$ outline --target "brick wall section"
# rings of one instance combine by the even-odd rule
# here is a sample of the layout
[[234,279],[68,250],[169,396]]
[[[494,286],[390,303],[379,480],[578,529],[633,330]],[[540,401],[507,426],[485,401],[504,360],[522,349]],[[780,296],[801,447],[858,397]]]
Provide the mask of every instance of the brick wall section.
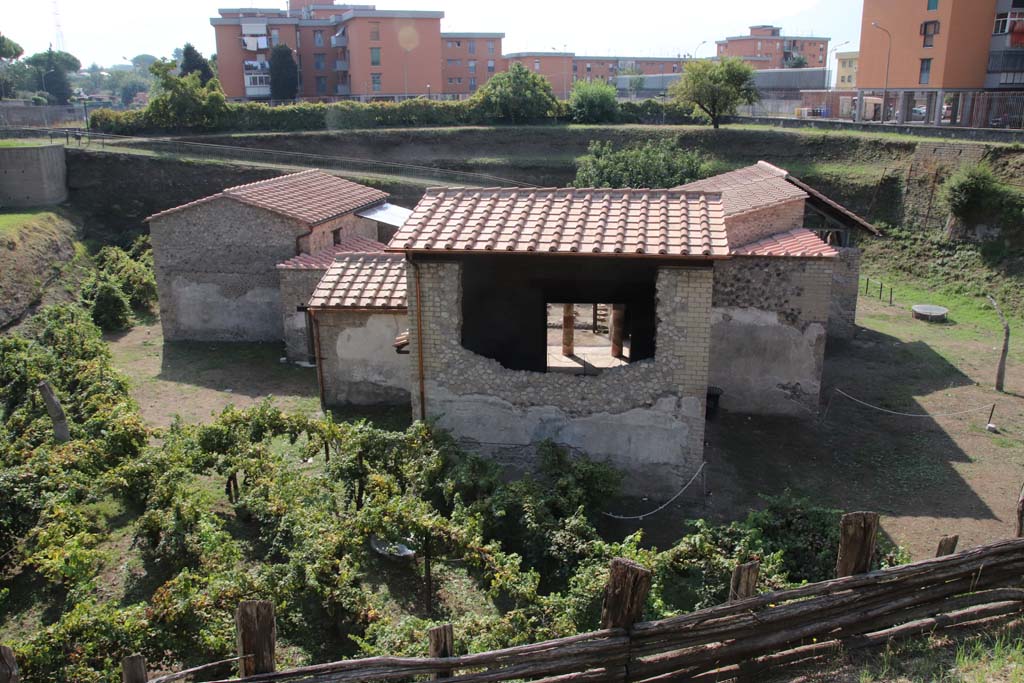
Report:
[[916,165],[933,166],[940,165],[954,167],[964,164],[976,164],[982,160],[987,150],[987,145],[977,144],[949,142],[919,142],[912,158],[912,163]]
[[307,230],[302,224],[274,213],[227,199],[217,199],[151,221],[150,227],[163,330],[166,340],[239,341],[279,341],[282,337],[281,302],[276,264],[296,255],[296,238]]
[[[456,262],[425,262],[420,264],[426,415],[440,418],[439,424],[471,444],[508,446],[502,457],[521,462],[529,459],[530,447],[545,438],[570,445],[627,471],[627,491],[669,496],[699,467],[703,452],[704,406],[709,358],[710,322],[713,269],[662,267],[657,278],[657,350],[654,358],[607,370],[596,377],[509,370],[494,360],[477,355],[461,347],[461,266]],[[409,306],[411,390],[414,417],[420,417],[417,366],[417,308],[414,266],[409,265]]]
[[839,257],[833,261],[832,292],[828,322],[828,336],[839,339],[852,339],[856,330],[856,313],[859,290],[859,271],[861,252],[856,248],[839,248]]
[[764,237],[782,232],[788,231],[803,225],[804,219],[805,199],[797,199],[764,209],[749,211],[731,216],[726,216],[726,225],[730,247],[737,247],[748,244]]
[[297,310],[299,306],[305,306],[309,300],[318,283],[325,273],[327,269],[279,269],[281,312],[286,355],[292,361],[311,361],[310,342],[307,331],[306,312]]

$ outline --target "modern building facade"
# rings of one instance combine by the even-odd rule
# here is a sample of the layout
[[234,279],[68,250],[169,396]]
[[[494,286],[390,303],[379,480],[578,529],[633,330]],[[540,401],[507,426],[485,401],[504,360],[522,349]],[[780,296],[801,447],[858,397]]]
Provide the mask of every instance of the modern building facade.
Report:
[[438,83],[438,92],[449,94],[465,95],[472,94],[496,73],[506,70],[505,60],[502,56],[502,45],[503,33],[471,33],[442,33],[442,83]]
[[855,51],[849,52],[837,52],[835,56],[837,61],[836,78],[835,88],[843,90],[856,88],[859,57],[859,52]]
[[750,26],[750,34],[745,36],[732,36],[716,42],[718,57],[738,57],[756,69],[773,69],[784,68],[794,59],[801,56],[805,59],[807,67],[826,67],[830,39],[826,37],[800,36],[784,36],[780,27],[768,25]]

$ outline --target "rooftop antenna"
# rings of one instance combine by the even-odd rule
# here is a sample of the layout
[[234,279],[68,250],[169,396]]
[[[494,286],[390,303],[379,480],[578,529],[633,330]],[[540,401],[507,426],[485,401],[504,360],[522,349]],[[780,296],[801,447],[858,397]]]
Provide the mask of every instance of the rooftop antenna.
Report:
[[61,24],[58,0],[53,0],[53,9],[55,33],[55,37],[58,51],[64,51],[64,39]]

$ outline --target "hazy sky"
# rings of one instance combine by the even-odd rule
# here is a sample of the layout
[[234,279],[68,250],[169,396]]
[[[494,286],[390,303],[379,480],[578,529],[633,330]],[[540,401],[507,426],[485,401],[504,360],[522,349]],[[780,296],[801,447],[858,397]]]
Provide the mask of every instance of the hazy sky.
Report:
[[[842,50],[854,50],[858,46],[862,0],[649,0],[645,2],[566,2],[530,0],[383,0],[376,5],[380,9],[443,10],[442,31],[504,31],[504,52],[533,51],[556,49],[591,55],[664,56],[692,53],[703,40],[697,56],[714,55],[714,41],[726,36],[745,34],[750,24],[776,24],[792,35],[821,35],[833,38],[833,45],[850,41]],[[50,42],[57,46],[54,6],[58,7],[64,47],[87,65],[95,62],[103,66],[122,63],[140,52],[169,57],[174,48],[191,41],[207,57],[215,51],[214,34],[209,21],[219,7],[255,6],[284,8],[286,0],[59,0],[0,0],[0,31],[22,45],[27,54],[45,50]]]

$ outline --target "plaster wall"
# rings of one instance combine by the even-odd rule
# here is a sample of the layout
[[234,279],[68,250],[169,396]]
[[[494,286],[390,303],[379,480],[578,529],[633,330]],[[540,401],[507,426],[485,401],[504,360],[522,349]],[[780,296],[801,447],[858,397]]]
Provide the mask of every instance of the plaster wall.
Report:
[[286,355],[289,360],[309,362],[313,361],[305,311],[298,308],[307,304],[320,280],[324,275],[327,269],[293,269],[278,269],[280,284],[281,315]]
[[65,153],[63,145],[48,145],[33,147],[0,147],[0,207],[21,207],[42,206],[62,203],[67,197],[67,193]]
[[[711,268],[662,267],[658,271],[656,291],[658,324],[656,357],[587,376],[512,370],[461,346],[461,265],[457,262],[425,262],[420,264],[424,368],[425,414],[468,445],[524,470],[532,467],[536,444],[546,439],[587,453],[590,457],[607,461],[627,473],[623,486],[628,493],[664,498],[674,494],[699,466],[703,457],[704,404],[707,383],[711,296],[713,273]],[[416,325],[410,325],[413,417],[421,417],[418,394]],[[417,297],[411,296],[409,304],[409,321],[417,320]],[[410,265],[410,284],[415,280],[415,266]]]
[[856,312],[859,293],[859,271],[861,252],[856,248],[837,248],[840,256],[833,261],[832,293],[828,323],[828,336],[837,339],[851,339],[856,331]]
[[296,240],[307,229],[297,221],[225,198],[219,198],[151,220],[150,228],[164,337],[169,341],[193,340],[208,341],[277,341],[282,339],[280,284],[276,264],[296,255]]
[[373,313],[350,311],[340,309],[322,309],[315,312],[319,329],[321,361],[325,402],[330,407],[349,405],[395,405],[408,404],[410,399],[409,355],[397,353],[393,346],[394,338],[408,327],[406,311]]
[[725,390],[720,402],[724,409],[745,413],[808,416],[817,413],[831,300],[833,259],[813,259],[738,257],[730,260],[716,262],[713,302],[709,383]]

